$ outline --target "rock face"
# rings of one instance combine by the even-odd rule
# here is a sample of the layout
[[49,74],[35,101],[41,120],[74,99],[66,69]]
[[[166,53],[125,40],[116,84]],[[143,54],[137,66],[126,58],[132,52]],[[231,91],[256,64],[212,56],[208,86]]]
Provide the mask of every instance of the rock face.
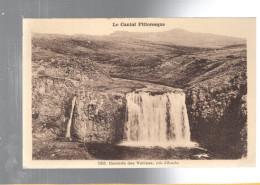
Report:
[[235,76],[220,87],[216,88],[211,87],[203,88],[199,86],[188,89],[187,92],[186,100],[191,130],[191,138],[199,144],[217,154],[216,158],[221,158],[224,156],[227,158],[240,158],[246,156],[247,150],[246,142],[247,138],[246,132],[247,128],[247,109],[246,100],[247,86],[245,81],[245,77],[239,76]]
[[67,87],[64,80],[51,78],[51,77],[42,77],[44,76],[33,79],[32,104],[32,110],[33,132],[38,138],[41,134],[41,137],[45,137],[50,139],[53,137],[57,137],[57,135],[61,135],[65,130],[65,123],[69,117],[68,106],[67,104],[75,92],[73,86]]
[[[111,78],[101,71],[98,68],[87,61],[83,61],[77,64],[78,61],[70,61],[60,58],[52,59],[50,60],[33,61],[32,98],[33,137],[36,139],[44,139],[42,140],[53,139],[59,137],[64,138],[65,136],[66,127],[72,113],[72,118],[71,135],[76,139],[86,142],[116,142],[121,136],[120,123],[124,120],[125,106],[125,102],[124,93],[107,92],[102,94],[98,88],[100,84],[109,83]],[[73,97],[76,97],[76,103],[72,111],[72,101]],[[80,67],[78,66],[85,63],[85,65]],[[69,66],[74,65],[74,67]]]
[[[46,78],[39,78],[34,81],[33,100],[33,126],[35,135],[43,134],[43,137],[50,137],[50,134],[53,138],[58,136],[63,137],[65,136],[65,129],[70,117],[71,111],[73,112],[72,118],[71,134],[74,140],[75,139],[86,142],[107,142],[111,143],[116,142],[121,138],[123,138],[123,130],[125,115],[125,110],[126,104],[125,95],[117,93],[107,94],[98,93],[91,90],[81,90],[77,91],[75,86],[67,87],[65,82],[53,80]],[[71,109],[72,98],[76,96],[76,103],[73,111]]]
[[125,117],[126,102],[124,94],[109,94],[95,93],[86,91],[84,92],[80,92],[77,100],[75,109],[74,118],[74,122],[72,127],[72,131],[75,137],[81,141],[87,142],[106,143],[115,143],[123,139],[123,132]]

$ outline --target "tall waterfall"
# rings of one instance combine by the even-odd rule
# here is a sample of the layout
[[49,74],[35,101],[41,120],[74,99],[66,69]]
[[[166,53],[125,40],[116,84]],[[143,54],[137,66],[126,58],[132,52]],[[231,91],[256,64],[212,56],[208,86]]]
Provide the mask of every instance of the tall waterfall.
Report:
[[127,118],[125,126],[125,140],[123,145],[146,146],[160,146],[164,147],[173,146],[189,146],[193,144],[190,141],[190,130],[189,123],[185,101],[185,94],[178,92],[168,93],[156,95],[152,95],[147,92],[134,92],[126,94],[127,104]]

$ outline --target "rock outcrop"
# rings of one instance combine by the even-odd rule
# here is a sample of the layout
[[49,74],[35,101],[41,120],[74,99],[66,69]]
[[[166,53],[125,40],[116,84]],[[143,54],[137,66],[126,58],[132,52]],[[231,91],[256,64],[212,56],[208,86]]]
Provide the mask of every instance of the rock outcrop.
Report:
[[[63,138],[66,135],[71,140],[70,134],[74,140],[76,139],[87,142],[89,141],[102,142],[115,142],[117,138],[119,126],[115,124],[120,123],[120,119],[124,119],[124,104],[125,106],[124,94],[118,94],[111,92],[101,94],[98,88],[100,84],[107,83],[111,81],[109,76],[108,76],[89,61],[67,61],[66,59],[58,58],[47,60],[33,61],[32,95],[32,113],[33,137],[37,140],[45,140],[54,139],[59,137]],[[66,133],[66,128],[70,122],[70,133]],[[76,104],[73,107],[72,103]]]
[[219,87],[210,87],[204,88],[200,86],[193,87],[187,90],[186,100],[191,130],[191,136],[192,140],[198,142],[203,147],[207,148],[214,154],[216,154],[216,158],[233,158],[237,158],[246,157],[247,151],[246,141],[247,139],[247,107],[246,103],[247,93],[247,87],[245,79],[247,77],[237,75]]
[[123,133],[125,117],[126,102],[124,94],[117,94],[119,93],[111,94],[104,94],[96,92],[83,91],[78,94],[78,99],[76,103],[75,111],[73,120],[72,130],[74,137],[84,142],[109,143],[115,143],[123,139]]

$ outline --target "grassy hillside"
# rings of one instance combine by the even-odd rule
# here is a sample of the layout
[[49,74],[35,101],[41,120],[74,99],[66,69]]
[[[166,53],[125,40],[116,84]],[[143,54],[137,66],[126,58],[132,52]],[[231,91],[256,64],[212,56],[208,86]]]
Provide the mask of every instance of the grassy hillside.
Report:
[[[220,48],[211,48],[189,47],[177,45],[140,40],[131,38],[112,37],[108,36],[102,37],[85,36],[43,35],[36,34],[33,39],[33,60],[49,59],[53,57],[64,58],[77,58],[74,60],[82,66],[87,65],[86,61],[92,61],[91,65],[97,70],[109,76],[130,79],[142,80],[177,87],[184,88],[196,85],[199,83],[208,85],[210,79],[212,87],[217,86],[228,80],[235,75],[245,76],[246,68],[246,45],[231,45]],[[212,81],[213,77],[216,80]]]
[[133,39],[138,39],[146,41],[150,41],[160,43],[166,43],[176,45],[189,46],[194,47],[215,48],[219,47],[219,48],[231,45],[242,45],[246,43],[246,40],[244,39],[213,34],[207,33],[199,33],[191,32],[181,29],[172,29],[172,30],[161,32],[150,32],[146,33],[134,32],[121,31],[117,31],[111,34],[110,36],[115,37]]

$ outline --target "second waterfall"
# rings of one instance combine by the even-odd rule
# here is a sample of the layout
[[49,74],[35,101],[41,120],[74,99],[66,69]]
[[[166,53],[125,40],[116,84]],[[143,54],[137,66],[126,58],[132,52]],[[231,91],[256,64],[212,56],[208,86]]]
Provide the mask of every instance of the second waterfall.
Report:
[[189,123],[185,101],[185,94],[181,92],[176,92],[161,94],[152,94],[148,92],[133,92],[126,95],[127,103],[127,118],[125,126],[125,139],[124,143],[127,145],[150,146],[187,146],[191,144],[190,139],[190,130]]

